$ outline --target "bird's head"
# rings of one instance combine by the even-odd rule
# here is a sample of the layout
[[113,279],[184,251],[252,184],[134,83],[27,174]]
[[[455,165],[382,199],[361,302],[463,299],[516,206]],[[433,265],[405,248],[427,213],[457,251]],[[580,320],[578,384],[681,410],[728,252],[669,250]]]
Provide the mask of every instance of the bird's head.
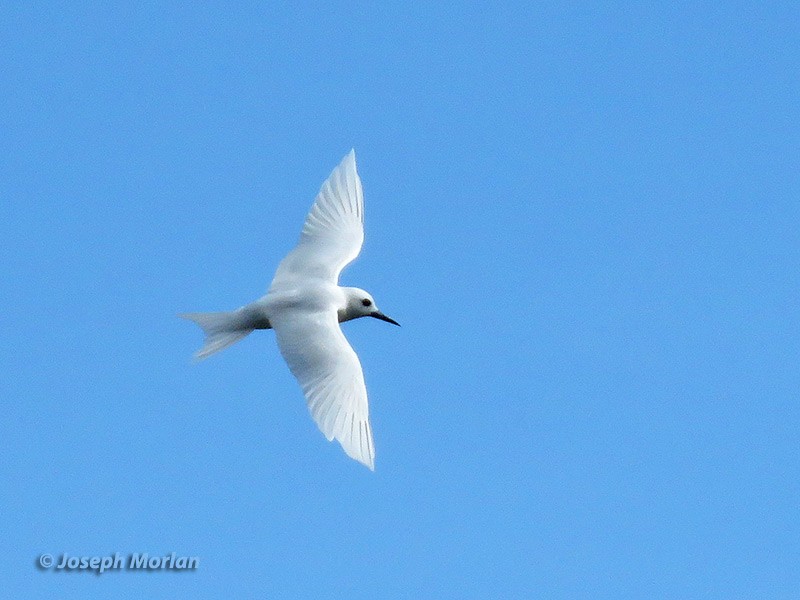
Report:
[[339,313],[339,321],[345,321],[361,317],[369,316],[399,326],[399,323],[382,313],[378,309],[372,296],[364,290],[357,288],[343,288],[346,298],[346,305],[343,311]]

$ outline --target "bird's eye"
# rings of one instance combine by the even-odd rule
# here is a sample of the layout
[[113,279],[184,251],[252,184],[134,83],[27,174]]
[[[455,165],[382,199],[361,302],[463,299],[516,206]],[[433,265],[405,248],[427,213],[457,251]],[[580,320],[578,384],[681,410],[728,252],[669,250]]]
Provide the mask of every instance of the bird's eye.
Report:
[[368,307],[372,305],[372,301],[369,299],[364,299],[362,300],[362,304],[364,307]]

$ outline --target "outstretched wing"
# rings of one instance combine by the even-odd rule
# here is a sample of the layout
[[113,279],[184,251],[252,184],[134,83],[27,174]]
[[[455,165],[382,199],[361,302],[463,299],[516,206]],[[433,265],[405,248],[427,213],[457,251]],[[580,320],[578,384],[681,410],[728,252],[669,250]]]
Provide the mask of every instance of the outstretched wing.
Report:
[[298,280],[321,279],[336,283],[343,268],[358,256],[363,242],[363,192],[361,182],[356,169],[355,153],[352,149],[334,170],[322,186],[309,213],[306,218],[298,244],[280,263],[271,285],[270,290],[291,287]]
[[370,424],[367,394],[360,361],[340,329],[336,313],[332,311],[320,312],[303,312],[281,315],[270,320],[275,332],[280,351],[303,391],[311,414],[319,428],[329,441],[336,439],[347,455],[373,470],[375,454]]

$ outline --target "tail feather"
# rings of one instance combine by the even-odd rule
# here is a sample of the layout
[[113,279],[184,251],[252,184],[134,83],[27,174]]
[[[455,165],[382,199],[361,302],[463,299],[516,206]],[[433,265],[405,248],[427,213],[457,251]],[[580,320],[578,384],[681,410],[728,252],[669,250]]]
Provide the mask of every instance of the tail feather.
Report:
[[227,312],[188,313],[177,315],[181,317],[194,322],[202,328],[205,334],[204,346],[194,354],[194,358],[199,361],[232,345],[249,334],[254,330],[238,311]]

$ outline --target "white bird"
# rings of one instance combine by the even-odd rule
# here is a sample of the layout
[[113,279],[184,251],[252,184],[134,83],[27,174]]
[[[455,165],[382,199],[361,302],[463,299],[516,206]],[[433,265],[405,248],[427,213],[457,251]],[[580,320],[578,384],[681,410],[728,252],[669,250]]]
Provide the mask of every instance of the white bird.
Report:
[[355,153],[352,149],[323,184],[305,221],[298,245],[280,262],[267,295],[232,312],[190,313],[179,316],[196,322],[206,335],[204,345],[194,356],[201,360],[233,344],[257,329],[274,329],[280,351],[303,391],[312,417],[329,441],[336,439],[347,455],[373,470],[375,456],[366,389],[360,361],[339,327],[339,323],[361,317],[370,316],[393,324],[400,325],[379,311],[371,295],[362,289],[338,286],[341,270],[358,256],[363,242],[363,190],[356,168]]

